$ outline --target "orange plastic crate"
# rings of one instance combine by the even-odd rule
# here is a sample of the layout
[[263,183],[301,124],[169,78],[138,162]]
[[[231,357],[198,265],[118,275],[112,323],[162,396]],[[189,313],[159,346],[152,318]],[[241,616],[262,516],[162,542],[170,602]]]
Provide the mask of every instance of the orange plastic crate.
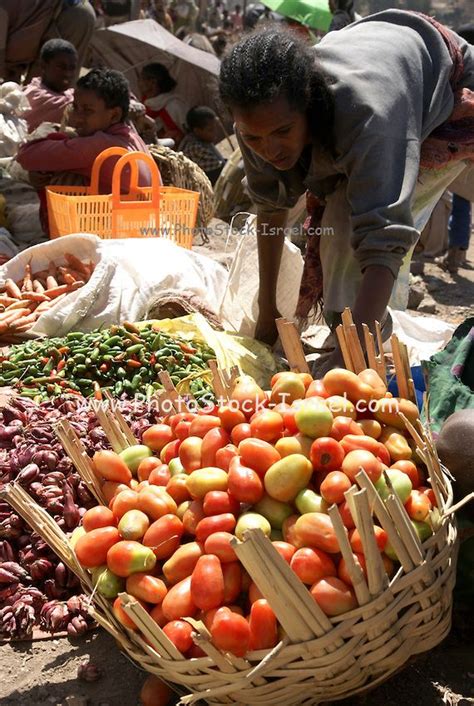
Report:
[[[91,175],[90,187],[68,186],[51,186],[46,189],[50,232],[50,239],[76,233],[91,233],[105,239],[158,237],[168,239],[185,248],[191,248],[199,201],[199,193],[181,188],[161,186],[159,168],[150,156],[142,152],[129,152],[123,148],[113,147],[104,151],[96,158]],[[112,194],[98,195],[99,171],[105,160],[113,156],[120,156],[113,173]],[[152,179],[152,187],[139,187],[138,182],[138,165],[140,161],[146,163],[150,170]],[[131,170],[129,194],[120,194],[121,173],[127,165]]]

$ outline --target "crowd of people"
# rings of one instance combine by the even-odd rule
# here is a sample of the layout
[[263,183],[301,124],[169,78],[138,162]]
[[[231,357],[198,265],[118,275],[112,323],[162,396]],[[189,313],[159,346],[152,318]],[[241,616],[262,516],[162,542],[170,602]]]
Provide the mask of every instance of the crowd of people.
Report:
[[[269,8],[252,8],[245,17],[239,4],[226,8],[220,0],[212,0],[203,15],[193,0],[15,0],[0,0],[0,16],[6,17],[7,39],[0,55],[0,74],[4,80],[22,80],[30,107],[25,116],[31,133],[46,121],[58,124],[60,129],[20,146],[17,159],[42,199],[44,228],[48,228],[43,189],[49,184],[89,183],[94,159],[105,147],[116,146],[147,152],[149,144],[162,140],[198,163],[214,185],[226,162],[216,146],[220,117],[207,105],[189,105],[171,71],[160,62],[150,62],[140,68],[139,95],[132,95],[126,78],[112,67],[86,71],[88,42],[95,28],[136,19],[153,19],[190,44],[198,33],[205,49],[223,57],[219,90],[226,109],[231,113],[245,168],[247,187],[258,214],[260,289],[257,337],[272,344],[276,336],[276,288],[287,212],[306,191],[310,225],[317,230],[332,229],[332,238],[308,238],[298,313],[303,318],[319,303],[330,326],[335,327],[345,306],[352,306],[357,323],[383,320],[387,333],[391,325],[386,310],[402,265],[410,257],[427,214],[448,186],[455,192],[450,229],[450,248],[443,265],[455,273],[469,245],[473,191],[474,57],[472,27],[456,34],[428,17],[401,11],[389,11],[357,21],[352,0],[328,0],[333,17],[328,37],[314,47],[314,38],[302,24],[296,34],[292,20],[283,29]],[[112,159],[101,174],[101,191],[111,191]],[[150,183],[146,168],[140,175],[140,184]],[[340,363],[340,353],[336,350],[332,364]],[[265,239],[262,228],[276,237]]]

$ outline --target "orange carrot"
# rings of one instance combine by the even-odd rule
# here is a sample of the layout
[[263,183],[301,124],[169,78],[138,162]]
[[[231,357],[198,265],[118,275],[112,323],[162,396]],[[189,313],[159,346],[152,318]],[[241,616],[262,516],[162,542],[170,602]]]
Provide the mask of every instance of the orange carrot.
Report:
[[47,290],[53,289],[58,287],[58,283],[56,277],[57,269],[54,263],[50,263],[48,270],[48,275],[46,279],[46,286]]
[[48,297],[44,294],[35,292],[25,292],[23,293],[22,294],[22,300],[31,301],[31,302],[40,303],[46,301],[48,301]]
[[21,297],[21,291],[14,281],[11,279],[7,279],[5,285],[7,294],[16,299],[20,299]]
[[0,295],[0,305],[4,306],[8,306],[17,302],[18,301],[16,298]]
[[30,314],[30,315],[22,317],[10,323],[10,329],[13,331],[26,328],[30,328],[35,322],[37,318],[35,314]]
[[72,292],[80,288],[84,285],[84,281],[77,281],[72,284],[57,285],[57,287],[50,289],[45,290],[45,294],[49,299],[53,299],[60,295]]
[[28,263],[25,266],[25,272],[23,280],[22,288],[22,292],[32,292],[33,290],[33,285],[31,273],[31,265],[32,264]]
[[67,296],[67,293],[63,293],[65,294],[60,295],[54,299],[48,299],[48,301],[43,302],[39,304],[35,311],[36,314],[40,314],[43,313],[48,310],[53,306],[57,304],[60,300]]
[[44,293],[45,289],[41,282],[37,279],[33,279],[33,290],[35,293],[42,294]]
[[72,253],[65,253],[65,258],[70,267],[76,270],[84,276],[89,277],[90,272],[88,267]]
[[20,299],[21,300],[15,300],[15,302],[7,307],[6,311],[11,311],[15,309],[20,309],[25,308],[28,306],[26,302]]

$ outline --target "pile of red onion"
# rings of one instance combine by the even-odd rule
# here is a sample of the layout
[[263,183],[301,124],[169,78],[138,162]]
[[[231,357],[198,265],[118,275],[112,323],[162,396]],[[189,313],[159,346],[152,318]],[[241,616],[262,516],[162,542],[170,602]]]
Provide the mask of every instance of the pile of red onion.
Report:
[[[82,398],[58,399],[38,405],[25,398],[13,397],[0,412],[0,484],[15,480],[42,506],[49,512],[67,534],[78,526],[85,511],[96,503],[54,434],[53,425],[60,419],[69,419],[91,456],[97,450],[111,447],[93,412]],[[85,597],[80,595],[79,581],[57,557],[48,546],[12,509],[6,502],[0,500],[0,638],[24,639],[30,637],[36,625],[49,632],[67,631],[71,638],[83,634],[90,624]],[[145,403],[124,401],[119,404],[136,437],[140,440],[144,430],[156,421],[154,413]]]

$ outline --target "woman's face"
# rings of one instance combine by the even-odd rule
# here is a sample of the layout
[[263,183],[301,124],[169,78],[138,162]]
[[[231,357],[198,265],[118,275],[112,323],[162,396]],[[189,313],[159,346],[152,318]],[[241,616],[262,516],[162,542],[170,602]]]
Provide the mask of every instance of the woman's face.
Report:
[[261,158],[280,171],[285,171],[293,168],[299,159],[305,147],[311,140],[306,114],[293,109],[284,97],[280,97],[270,103],[261,104],[252,109],[233,107],[233,116],[238,130],[244,143]]

